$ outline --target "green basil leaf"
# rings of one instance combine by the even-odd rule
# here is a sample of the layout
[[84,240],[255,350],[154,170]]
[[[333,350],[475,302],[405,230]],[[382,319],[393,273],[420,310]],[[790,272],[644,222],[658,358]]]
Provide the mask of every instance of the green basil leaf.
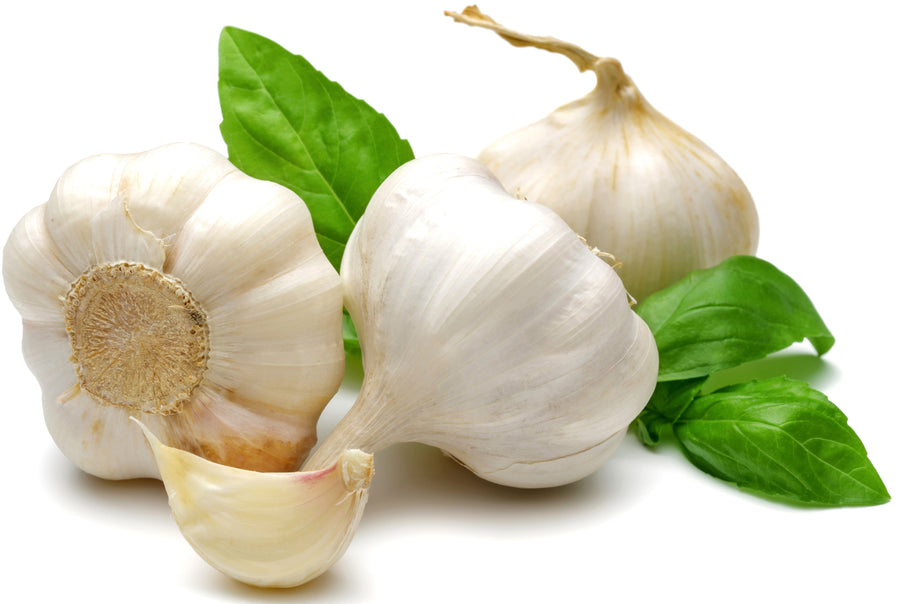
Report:
[[254,177],[276,182],[292,190],[302,198],[311,212],[319,242],[334,267],[338,270],[347,239],[375,190],[392,171],[414,157],[409,143],[401,138],[385,116],[345,91],[339,84],[328,79],[307,61],[262,36],[227,26],[221,33],[219,44],[219,96],[223,119],[220,129],[228,148],[229,158],[240,170]]
[[674,435],[690,461],[705,472],[756,493],[793,502],[826,506],[873,505],[887,502],[890,498],[885,486],[870,460],[860,439],[848,425],[846,416],[822,394],[805,383],[785,378],[775,378],[732,386],[695,398],[674,424]]
[[346,310],[344,310],[343,317],[343,338],[345,351],[348,353],[360,354],[361,349],[356,329],[351,318]]
[[648,446],[658,445],[663,431],[674,423],[691,403],[707,380],[706,376],[692,379],[664,382],[658,382],[650,400],[635,421],[638,437],[642,443]]
[[748,256],[735,256],[712,268],[695,271],[677,283],[646,298],[636,309],[654,333],[660,356],[659,381],[677,380],[703,376],[761,358],[807,338],[821,356],[834,344],[834,339],[808,297],[792,279],[764,260]]

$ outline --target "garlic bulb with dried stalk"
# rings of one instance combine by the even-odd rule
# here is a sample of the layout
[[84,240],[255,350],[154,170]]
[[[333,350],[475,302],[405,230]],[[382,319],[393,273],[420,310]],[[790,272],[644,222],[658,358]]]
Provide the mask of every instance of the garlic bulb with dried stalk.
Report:
[[514,199],[485,167],[473,159],[448,154],[415,159],[400,167],[379,187],[349,238],[341,266],[346,306],[359,332],[365,375],[357,402],[308,459],[306,468],[327,467],[346,448],[359,448],[374,453],[396,442],[413,441],[438,447],[487,480],[518,487],[547,487],[573,482],[593,472],[611,455],[655,388],[658,363],[656,346],[647,325],[633,312],[620,278],[554,213],[543,205]]
[[616,59],[595,56],[574,45],[554,38],[531,36],[512,31],[470,6],[461,13],[445,13],[460,22],[494,31],[514,46],[539,48],[569,57],[581,71],[594,71],[598,80],[595,88],[583,98],[560,107],[540,121],[510,133],[486,147],[478,156],[510,191],[552,208],[592,245],[614,255],[622,265],[620,272],[627,289],[638,300],[675,282],[693,270],[710,267],[733,255],[754,255],[759,239],[758,217],[752,197],[738,175],[709,147],[651,107]]
[[241,582],[263,587],[293,587],[309,581],[326,571],[344,554],[361,519],[373,473],[373,455],[357,450],[343,451],[331,467],[313,472],[255,472],[217,464],[187,452],[164,445],[145,427],[141,425],[157,460],[175,520],[186,539],[199,555],[216,569]]
[[315,424],[322,409],[339,387],[343,371],[341,282],[319,247],[308,210],[298,196],[283,187],[246,176],[215,151],[194,144],[175,144],[132,155],[99,155],[79,162],[64,172],[47,202],[29,212],[14,229],[3,251],[3,277],[9,297],[23,318],[23,356],[42,387],[44,419],[56,444],[68,458],[85,471],[103,478],[158,477],[157,467],[147,443],[130,416],[140,419],[167,443],[221,463],[256,470],[292,470],[298,467],[316,440]]

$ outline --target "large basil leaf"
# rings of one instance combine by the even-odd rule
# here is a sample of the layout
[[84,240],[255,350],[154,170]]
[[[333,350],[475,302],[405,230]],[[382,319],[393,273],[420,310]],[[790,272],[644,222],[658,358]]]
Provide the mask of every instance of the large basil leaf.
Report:
[[890,498],[860,439],[848,425],[846,416],[822,394],[803,383],[785,378],[775,378],[732,386],[695,398],[674,423],[674,434],[690,461],[706,472],[748,490],[778,499],[817,505],[873,505],[887,502]]
[[637,307],[636,312],[646,321],[654,335],[660,354],[659,381],[678,380],[703,376],[761,358],[807,338],[821,356],[834,344],[834,339],[808,297],[792,279],[764,260],[748,256],[735,256],[710,269],[698,270],[666,289],[651,295]]
[[302,198],[311,212],[319,242],[334,267],[338,270],[347,239],[375,190],[392,171],[414,157],[409,143],[401,138],[386,117],[327,78],[302,57],[293,54],[264,36],[227,26],[221,33],[219,45],[219,96],[223,119],[220,129],[228,148],[229,158],[239,169],[252,176],[284,185]]

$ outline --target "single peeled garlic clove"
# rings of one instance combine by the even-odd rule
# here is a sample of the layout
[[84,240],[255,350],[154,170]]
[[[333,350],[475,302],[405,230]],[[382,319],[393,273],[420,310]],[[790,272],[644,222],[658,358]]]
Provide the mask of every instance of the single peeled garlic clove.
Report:
[[216,569],[241,582],[262,587],[293,587],[312,580],[330,568],[344,553],[354,535],[368,497],[368,488],[373,475],[373,456],[360,450],[344,450],[330,467],[318,471],[266,473],[240,469],[211,462],[188,452],[164,445],[146,426],[140,424],[156,459],[174,517],[183,535],[199,555]]
[[357,402],[314,452],[304,467],[328,467],[346,447],[376,452],[396,442],[419,442],[440,448],[481,477],[504,485],[532,488],[556,486],[576,481],[593,472],[612,455],[629,425],[646,404],[657,382],[658,354],[650,329],[632,310],[620,278],[557,215],[545,206],[512,198],[485,166],[470,158],[447,154],[414,159],[398,169],[379,187],[349,239],[341,266],[345,304],[359,332],[365,376]]

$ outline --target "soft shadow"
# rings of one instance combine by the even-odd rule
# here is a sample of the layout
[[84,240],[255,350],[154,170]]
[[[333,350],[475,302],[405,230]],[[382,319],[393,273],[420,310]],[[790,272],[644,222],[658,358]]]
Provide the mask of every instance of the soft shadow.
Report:
[[350,579],[347,573],[343,572],[339,563],[316,578],[299,586],[288,588],[270,588],[258,587],[242,583],[219,572],[198,573],[192,576],[194,587],[201,593],[213,593],[222,600],[247,602],[248,601],[269,602],[292,601],[340,601],[359,600],[361,595],[358,582]]
[[444,523],[457,521],[469,525],[477,524],[495,532],[513,531],[519,534],[524,522],[531,527],[542,526],[552,529],[555,520],[601,511],[611,516],[619,509],[624,509],[643,489],[624,471],[628,461],[613,458],[598,471],[575,483],[552,488],[526,489],[502,486],[480,478],[437,449],[423,445],[405,443],[392,446],[376,455],[375,471],[364,521],[369,526],[406,523],[412,518],[434,519]]
[[171,518],[166,491],[161,481],[147,478],[124,480],[109,480],[96,477],[77,468],[55,449],[48,448],[40,466],[46,488],[61,501],[65,501],[66,508],[75,509],[87,516],[99,519],[106,523],[120,523],[124,526],[134,526],[136,518],[147,519],[169,523]]
[[844,507],[872,507],[888,503],[888,501],[877,503],[830,504],[826,503],[804,502],[785,495],[770,494],[754,489],[745,487],[730,481],[721,479],[693,465],[689,459],[685,456],[683,461],[699,474],[697,480],[702,480],[711,487],[723,492],[740,493],[742,497],[753,498],[758,505],[782,512],[791,511],[802,512],[805,516],[815,512],[824,513]]
[[839,376],[839,370],[817,355],[785,352],[771,355],[763,359],[746,363],[738,367],[717,372],[711,376],[703,389],[705,393],[728,385],[746,382],[752,380],[773,378],[785,376],[792,379],[806,382],[818,389],[823,389],[835,382]]

